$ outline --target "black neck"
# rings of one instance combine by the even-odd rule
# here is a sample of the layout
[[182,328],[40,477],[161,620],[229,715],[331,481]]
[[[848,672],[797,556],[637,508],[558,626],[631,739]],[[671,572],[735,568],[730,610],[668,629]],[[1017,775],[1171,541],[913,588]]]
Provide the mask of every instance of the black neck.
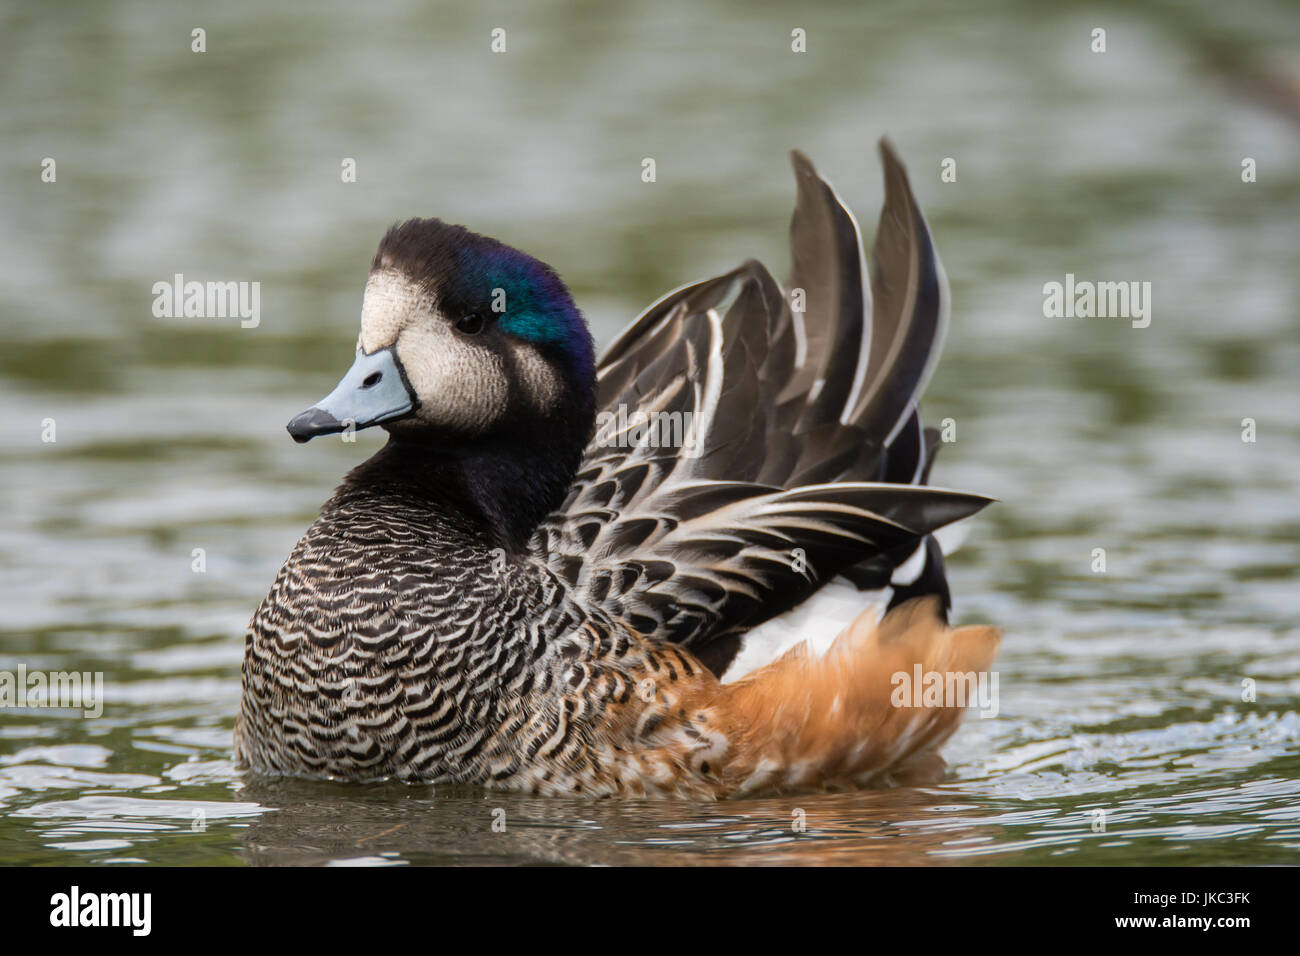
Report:
[[562,504],[580,459],[582,444],[564,454],[556,448],[553,433],[544,439],[518,432],[507,437],[464,445],[441,443],[422,435],[394,434],[384,448],[348,474],[344,484],[350,488],[363,487],[375,493],[398,493],[426,500],[432,507],[453,509],[480,526],[493,543],[514,555],[522,552],[542,519]]

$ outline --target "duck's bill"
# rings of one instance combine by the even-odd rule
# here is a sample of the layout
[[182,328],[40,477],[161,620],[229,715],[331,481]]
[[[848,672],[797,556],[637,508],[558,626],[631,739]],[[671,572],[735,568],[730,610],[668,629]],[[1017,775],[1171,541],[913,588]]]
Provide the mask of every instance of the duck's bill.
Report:
[[402,368],[392,349],[388,347],[369,354],[358,351],[355,362],[333,391],[319,402],[293,418],[285,427],[296,442],[303,443],[319,435],[337,433],[350,429],[358,430],[398,419],[414,411],[416,399]]

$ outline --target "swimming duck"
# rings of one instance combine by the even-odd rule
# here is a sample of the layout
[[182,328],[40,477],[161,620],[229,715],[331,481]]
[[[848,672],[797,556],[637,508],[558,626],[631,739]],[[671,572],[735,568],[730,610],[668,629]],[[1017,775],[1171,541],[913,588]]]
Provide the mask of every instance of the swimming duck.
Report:
[[[330,394],[287,424],[294,440],[381,425],[390,435],[382,450],[350,472],[287,559],[247,631],[235,744],[237,765],[255,772],[353,780],[389,778],[561,794],[718,798],[756,792],[932,780],[942,766],[936,751],[958,725],[961,708],[899,700],[898,674],[987,671],[1001,638],[992,627],[950,629],[943,552],[933,532],[977,512],[989,498],[927,486],[938,437],[921,426],[917,403],[947,325],[947,281],[895,151],[881,141],[886,193],[869,277],[855,219],[805,156],[793,153],[798,195],[790,231],[794,269],[784,290],[758,261],[672,291],[651,305],[596,360],[591,335],[565,284],[548,265],[500,242],[433,218],[402,221],[383,236],[365,287],[355,363]],[[871,602],[879,589],[888,591],[886,612]]]

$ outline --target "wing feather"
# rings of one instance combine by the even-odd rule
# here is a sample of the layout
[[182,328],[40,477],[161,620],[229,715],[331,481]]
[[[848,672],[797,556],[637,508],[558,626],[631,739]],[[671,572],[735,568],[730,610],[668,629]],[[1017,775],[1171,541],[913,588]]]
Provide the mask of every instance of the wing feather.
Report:
[[947,317],[947,285],[927,228],[893,148],[881,141],[887,194],[868,276],[856,221],[803,154],[792,154],[798,193],[790,230],[793,262],[789,288],[801,290],[799,312],[765,267],[752,260],[725,274],[678,288],[652,304],[609,347],[597,368],[599,416],[596,430],[564,506],[542,523],[533,541],[534,551],[586,601],[652,638],[690,645],[716,670],[735,654],[737,634],[797,605],[839,573],[863,585],[884,580],[937,529],[972,514],[989,502],[984,497],[925,485],[937,438],[922,428],[917,401],[938,351]]

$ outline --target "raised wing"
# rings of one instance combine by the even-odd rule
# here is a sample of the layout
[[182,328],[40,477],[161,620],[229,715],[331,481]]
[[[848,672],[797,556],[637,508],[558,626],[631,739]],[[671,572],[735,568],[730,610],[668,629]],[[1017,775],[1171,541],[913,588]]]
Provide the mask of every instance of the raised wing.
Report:
[[791,226],[793,268],[788,290],[783,290],[762,265],[751,260],[730,273],[680,288],[654,303],[609,347],[598,368],[598,426],[564,506],[542,524],[533,541],[534,551],[584,599],[649,637],[690,645],[711,667],[725,666],[736,635],[803,601],[834,575],[845,573],[862,587],[877,586],[936,529],[983,508],[986,497],[924,486],[935,443],[922,432],[916,401],[935,360],[946,321],[947,282],[901,165],[887,143],[881,142],[887,194],[875,245],[875,274],[868,284],[860,237],[852,216],[805,156],[793,154],[799,196]]

